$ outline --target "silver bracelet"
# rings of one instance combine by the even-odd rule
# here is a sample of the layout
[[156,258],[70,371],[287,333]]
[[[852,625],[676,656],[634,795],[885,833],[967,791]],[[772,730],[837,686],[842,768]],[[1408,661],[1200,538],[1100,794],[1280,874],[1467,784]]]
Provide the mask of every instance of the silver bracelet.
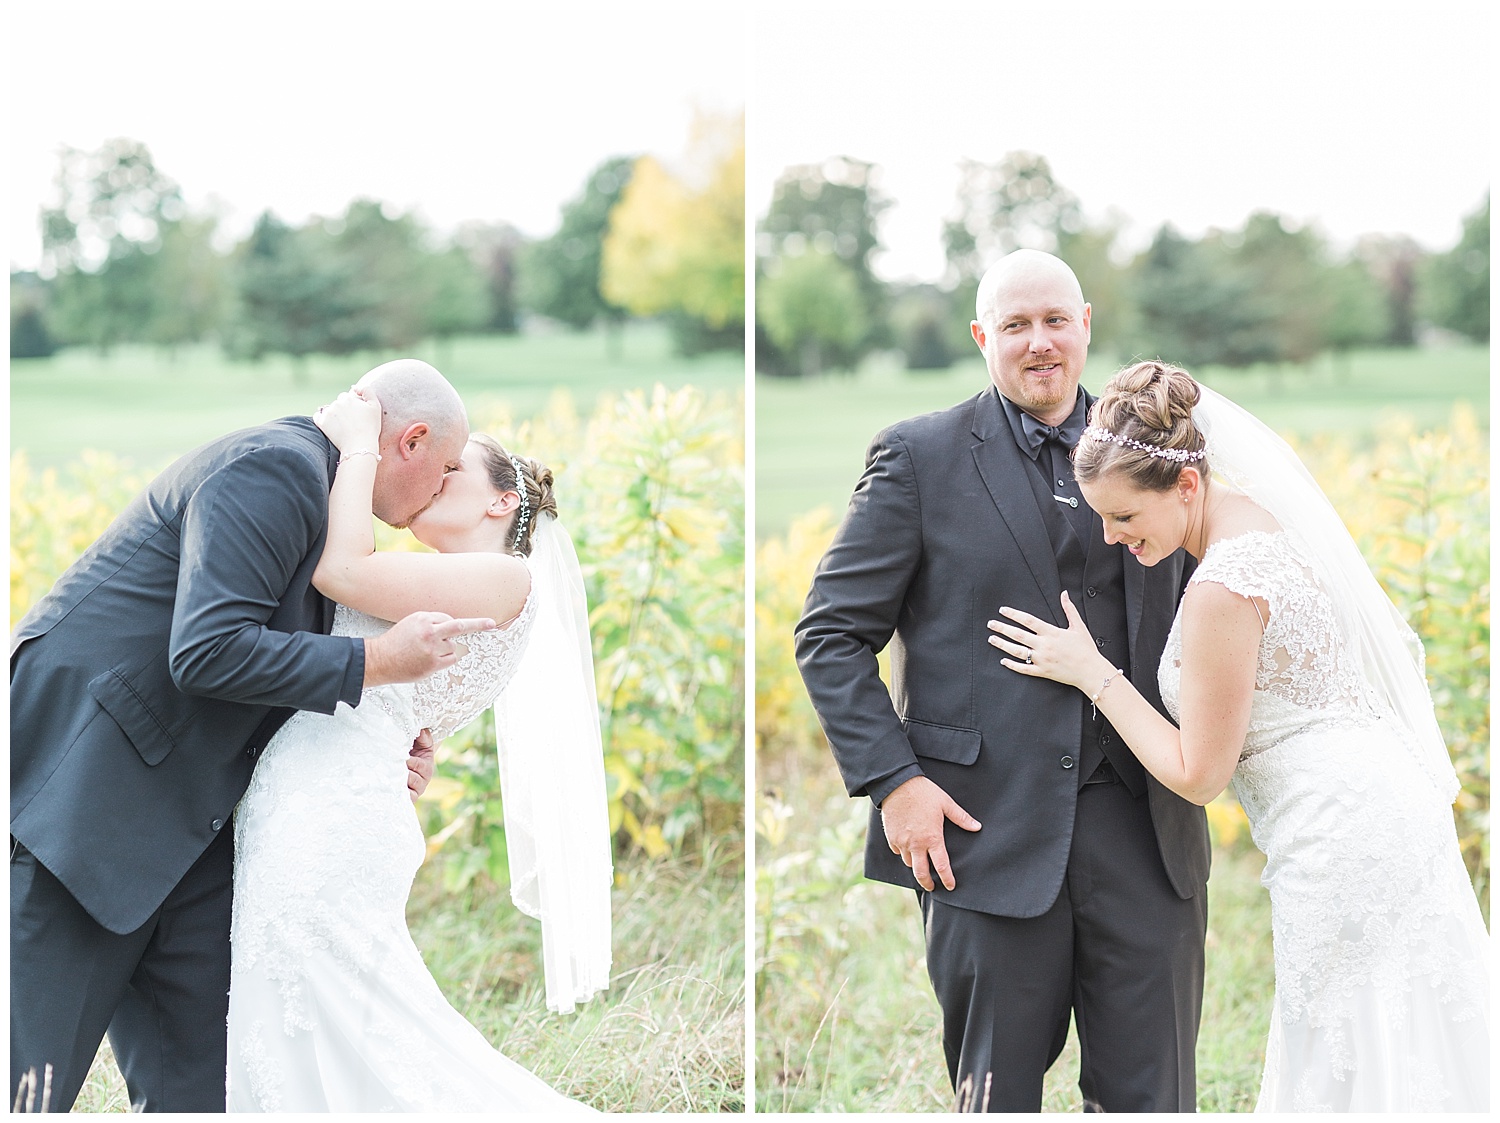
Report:
[[361,456],[373,456],[378,463],[382,460],[382,456],[377,452],[371,450],[362,449],[355,450],[342,454],[337,462],[340,466],[346,461],[354,457]]
[[1104,679],[1098,691],[1090,697],[1093,718],[1097,719],[1097,702],[1114,678],[1123,674],[1122,670],[1118,668],[1114,668]]

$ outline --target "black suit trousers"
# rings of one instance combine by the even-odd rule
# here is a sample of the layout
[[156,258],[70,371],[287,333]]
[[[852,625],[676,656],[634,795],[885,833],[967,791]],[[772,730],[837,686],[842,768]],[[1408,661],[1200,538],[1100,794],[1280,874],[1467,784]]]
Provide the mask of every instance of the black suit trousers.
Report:
[[52,1065],[50,1111],[67,1111],[75,1100],[106,1031],[126,1082],[133,1107],[149,1111],[224,1112],[233,858],[231,830],[226,826],[143,926],[122,936],[103,928],[29,851],[12,840],[11,875],[11,1096],[28,1069],[36,1069],[38,1109],[46,1064]]
[[1195,1111],[1195,1053],[1203,986],[1206,893],[1180,899],[1165,876],[1145,797],[1135,799],[1121,782],[1086,784],[1079,792],[1072,846],[1062,887],[1053,906],[1039,917],[1009,918],[958,908],[919,890],[930,976],[943,1013],[945,1055],[961,1109],[1039,1112],[1044,1074],[1064,1048],[1071,1012],[1080,1038],[1080,1087],[1087,1110],[1154,1112]]

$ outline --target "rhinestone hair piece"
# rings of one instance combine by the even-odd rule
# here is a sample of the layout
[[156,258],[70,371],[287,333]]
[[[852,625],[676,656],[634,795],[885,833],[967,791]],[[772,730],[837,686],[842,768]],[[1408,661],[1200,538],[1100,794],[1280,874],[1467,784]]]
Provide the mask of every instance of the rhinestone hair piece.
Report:
[[516,456],[512,454],[510,458],[517,484],[517,490],[520,502],[514,545],[518,551],[528,525],[530,510],[525,479],[520,462]]
[[1083,433],[1084,438],[1107,443],[1115,443],[1146,453],[1152,457],[1183,463],[1195,462],[1204,459],[1207,455],[1207,447],[1195,451],[1183,449],[1165,448],[1118,435],[1107,429],[1100,426],[1089,426]]

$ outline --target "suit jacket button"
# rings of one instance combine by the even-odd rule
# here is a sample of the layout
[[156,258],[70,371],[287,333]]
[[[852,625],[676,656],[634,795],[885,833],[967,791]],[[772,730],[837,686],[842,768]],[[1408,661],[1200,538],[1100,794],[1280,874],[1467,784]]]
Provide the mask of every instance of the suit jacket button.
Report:
[[1074,765],[1074,758],[1069,755],[1063,755],[1060,760],[1061,767],[1064,769],[1071,769]]
[[1108,641],[1101,637],[1096,639],[1096,646],[1100,648],[1104,647]]
[[211,827],[213,831],[217,832],[223,827],[223,820],[217,818],[212,821]]
[[1087,592],[1088,597],[1092,598],[1097,596],[1097,587],[1088,587]]
[[1107,745],[1112,743],[1112,737],[1109,731],[1105,730],[1102,734],[1100,740],[1101,745]]

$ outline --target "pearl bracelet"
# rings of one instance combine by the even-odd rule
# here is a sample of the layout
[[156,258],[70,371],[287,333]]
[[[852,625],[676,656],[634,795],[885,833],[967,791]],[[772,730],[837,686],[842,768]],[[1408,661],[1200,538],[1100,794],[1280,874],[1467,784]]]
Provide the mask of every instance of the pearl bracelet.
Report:
[[362,450],[355,450],[342,454],[339,459],[338,464],[341,465],[346,461],[354,457],[361,456],[373,456],[378,463],[382,460],[382,456],[377,452],[370,450],[360,449]]
[[1097,702],[1114,678],[1123,674],[1122,670],[1118,668],[1114,668],[1104,679],[1098,691],[1090,697],[1091,706],[1093,713],[1093,717],[1097,719]]

